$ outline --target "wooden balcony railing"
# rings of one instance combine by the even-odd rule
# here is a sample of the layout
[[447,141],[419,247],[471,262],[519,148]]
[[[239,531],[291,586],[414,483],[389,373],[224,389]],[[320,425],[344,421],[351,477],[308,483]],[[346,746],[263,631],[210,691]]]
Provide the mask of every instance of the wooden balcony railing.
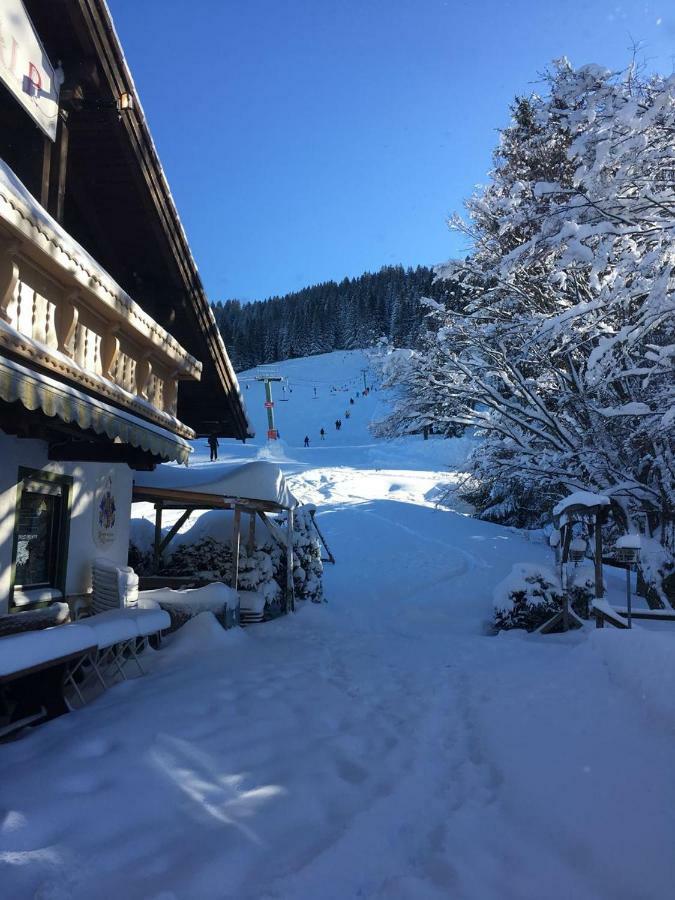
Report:
[[176,418],[178,382],[187,379],[199,379],[202,365],[135,303],[96,262],[27,195],[12,191],[6,179],[0,178],[0,353],[5,350],[82,387],[186,438],[194,436],[191,430]]

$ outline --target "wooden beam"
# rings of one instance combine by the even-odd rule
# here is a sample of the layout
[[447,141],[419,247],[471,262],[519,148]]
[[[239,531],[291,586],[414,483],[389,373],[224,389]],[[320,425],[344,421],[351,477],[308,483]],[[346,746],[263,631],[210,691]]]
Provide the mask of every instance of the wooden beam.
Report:
[[47,210],[49,206],[49,194],[51,175],[52,143],[50,138],[45,135],[43,137],[43,159],[41,185],[41,192],[40,201],[42,206]]
[[310,514],[312,521],[314,527],[328,555],[327,559],[322,558],[322,562],[327,562],[335,564],[335,559],[330,549],[327,544],[326,540],[317,523],[315,518],[316,510],[314,509],[310,509]]
[[155,504],[155,531],[154,538],[153,561],[153,571],[158,572],[161,558],[161,548],[162,514],[162,505],[161,501]]
[[160,557],[164,552],[170,542],[190,516],[192,512],[192,508],[188,508],[181,515],[161,541],[159,549]]
[[238,589],[239,559],[240,539],[240,529],[241,509],[235,506],[232,542],[232,587],[236,592]]
[[75,440],[52,440],[49,445],[48,458],[53,461],[95,461],[119,463],[127,463],[131,469],[148,471],[153,470],[160,458],[150,452],[141,449],[127,444],[112,444],[108,438],[102,438],[97,441]]
[[68,113],[61,109],[59,116],[57,140],[56,183],[52,183],[50,211],[58,223],[62,224],[64,211],[69,140],[69,134],[67,120]]
[[604,597],[603,573],[602,550],[602,531],[598,515],[596,516],[595,527],[595,549],[594,554],[595,576],[595,595],[598,600]]
[[282,536],[282,531],[269,521],[265,513],[261,511],[257,513],[266,526],[273,540],[284,550],[286,546],[285,540]]
[[255,529],[256,515],[254,511],[249,514],[249,522],[248,535],[247,548],[249,553],[253,553],[255,549]]
[[283,507],[271,502],[242,497],[229,497],[221,495],[171,488],[161,488],[139,485],[133,485],[133,500],[138,501],[145,501],[152,502],[159,501],[168,502],[173,501],[177,508],[198,507],[206,509],[228,509],[238,506],[243,512],[257,511],[276,513],[282,511]]
[[286,553],[287,570],[286,585],[286,599],[285,597],[286,612],[291,611],[295,611],[294,584],[293,577],[294,559],[293,544],[293,528],[294,514],[292,509],[289,509],[287,516]]
[[562,550],[561,563],[563,564],[568,563],[570,546],[572,538],[572,528],[571,524],[566,524],[562,530]]

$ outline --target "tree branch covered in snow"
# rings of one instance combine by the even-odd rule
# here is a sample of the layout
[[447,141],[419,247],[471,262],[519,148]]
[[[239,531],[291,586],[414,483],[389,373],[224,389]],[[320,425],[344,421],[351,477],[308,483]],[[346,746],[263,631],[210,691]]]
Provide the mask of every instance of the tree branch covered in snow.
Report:
[[[430,309],[426,351],[412,356],[398,381],[405,398],[415,397],[413,412],[451,432],[452,425],[477,429],[484,439],[472,458],[474,495],[484,516],[516,522],[509,497],[547,511],[553,499],[584,487],[610,496],[616,518],[625,526],[638,515],[651,535],[665,544],[675,502],[674,404],[675,312],[675,77],[643,79],[633,68],[618,75],[593,65],[575,69],[563,58],[547,73],[545,94],[515,100],[511,124],[502,133],[489,183],[467,202],[468,221],[453,218],[452,225],[472,235],[473,251],[467,258],[438,267],[437,277],[454,285],[463,300],[457,309],[438,304]],[[409,430],[408,419],[399,407],[383,430]]]

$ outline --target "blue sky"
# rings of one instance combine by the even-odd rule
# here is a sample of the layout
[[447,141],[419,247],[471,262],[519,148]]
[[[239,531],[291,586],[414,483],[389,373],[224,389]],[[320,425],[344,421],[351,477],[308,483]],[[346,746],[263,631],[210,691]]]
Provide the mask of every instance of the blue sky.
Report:
[[473,0],[142,0],[108,0],[182,218],[210,299],[257,299],[390,264],[434,264],[464,251],[464,239],[447,231],[446,219],[485,177],[499,127],[507,124],[510,99],[534,89],[537,76],[552,58],[565,54],[576,64],[595,62],[618,69],[628,62],[631,42],[639,41],[649,66],[671,74],[675,55],[675,3],[590,0]]

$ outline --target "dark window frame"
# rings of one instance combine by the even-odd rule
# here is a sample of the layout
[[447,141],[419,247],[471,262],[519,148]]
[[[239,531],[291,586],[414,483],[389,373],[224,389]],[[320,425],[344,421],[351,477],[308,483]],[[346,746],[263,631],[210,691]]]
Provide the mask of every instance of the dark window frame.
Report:
[[56,559],[54,563],[54,572],[53,583],[24,587],[28,591],[41,588],[51,588],[59,591],[65,596],[66,577],[70,531],[71,510],[74,478],[70,476],[21,466],[18,470],[13,537],[10,588],[10,611],[19,611],[38,608],[49,604],[52,600],[43,600],[19,606],[14,605],[14,595],[15,587],[22,591],[24,586],[16,585],[16,564],[19,530],[19,519],[24,488],[27,481],[42,482],[48,485],[57,485],[62,491],[60,509],[57,516]]

